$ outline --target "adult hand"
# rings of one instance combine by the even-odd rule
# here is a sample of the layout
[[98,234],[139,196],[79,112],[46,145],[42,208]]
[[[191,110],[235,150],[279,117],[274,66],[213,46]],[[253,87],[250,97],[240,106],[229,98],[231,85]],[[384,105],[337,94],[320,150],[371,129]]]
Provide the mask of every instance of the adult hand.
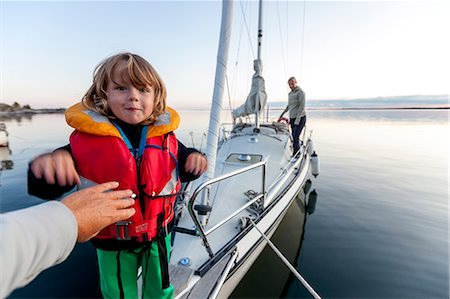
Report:
[[101,229],[116,222],[130,218],[135,213],[135,209],[131,207],[135,201],[131,198],[132,190],[125,190],[106,192],[119,186],[118,182],[109,182],[84,189],[73,193],[64,198],[61,202],[65,204],[73,213],[78,223],[78,242],[83,242],[87,241],[99,233]]
[[186,172],[189,172],[195,175],[199,175],[206,171],[207,167],[207,160],[205,156],[197,152],[196,152],[189,154],[186,160],[185,169]]
[[277,122],[282,123],[289,124],[289,119],[288,118],[280,117],[277,121]]
[[36,158],[30,165],[30,169],[36,178],[40,179],[44,178],[48,184],[56,184],[55,177],[58,184],[61,186],[75,185],[80,183],[80,179],[75,167],[73,159],[69,152],[65,150],[57,150],[51,153],[44,154]]

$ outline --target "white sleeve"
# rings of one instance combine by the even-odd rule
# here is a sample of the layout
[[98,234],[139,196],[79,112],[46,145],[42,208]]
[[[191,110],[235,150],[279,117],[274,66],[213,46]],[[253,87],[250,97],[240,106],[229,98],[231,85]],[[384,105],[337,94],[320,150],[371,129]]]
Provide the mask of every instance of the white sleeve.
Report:
[[73,249],[76,243],[78,232],[78,227],[77,222],[71,210],[59,201],[51,201],[46,203],[0,215],[0,299],[8,296],[14,289],[25,285],[31,281],[42,271],[65,260]]

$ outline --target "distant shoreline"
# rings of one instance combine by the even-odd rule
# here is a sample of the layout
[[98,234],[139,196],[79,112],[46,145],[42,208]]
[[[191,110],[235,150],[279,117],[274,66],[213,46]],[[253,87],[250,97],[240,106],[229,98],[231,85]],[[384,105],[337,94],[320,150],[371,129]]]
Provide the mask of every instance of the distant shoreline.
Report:
[[66,109],[64,108],[58,108],[54,109],[26,109],[22,110],[6,111],[0,111],[0,122],[14,120],[20,121],[23,119],[32,119],[32,117],[39,114],[39,115],[48,114],[62,114],[64,113]]
[[[446,106],[428,107],[419,106],[417,107],[307,107],[306,110],[313,111],[359,111],[370,110],[368,111],[381,110],[385,111],[388,110],[450,110],[450,106]],[[42,109],[34,109],[11,111],[0,111],[0,117],[29,117],[38,114],[63,114],[66,110],[66,108],[46,108]],[[209,107],[189,108],[185,107],[181,107],[176,110],[183,111],[190,110],[203,111],[207,111],[211,109]],[[285,108],[277,107],[269,107],[269,111],[281,111]]]
[[0,111],[0,117],[1,115],[10,116],[24,116],[38,114],[47,114],[64,113],[66,109],[67,108],[46,108],[42,109],[28,109],[24,110],[6,111]]
[[[450,110],[450,106],[419,106],[415,107],[306,107],[306,110],[313,111],[337,111],[356,110],[360,111],[367,110]],[[211,109],[208,107],[180,107],[175,110],[182,111],[208,111]],[[277,107],[269,106],[269,111],[283,111],[285,107]],[[229,107],[223,111],[230,111]]]
[[[339,108],[317,107],[307,108],[307,110],[449,110],[450,106],[442,106],[438,107],[347,107]],[[282,110],[284,109],[279,109]]]

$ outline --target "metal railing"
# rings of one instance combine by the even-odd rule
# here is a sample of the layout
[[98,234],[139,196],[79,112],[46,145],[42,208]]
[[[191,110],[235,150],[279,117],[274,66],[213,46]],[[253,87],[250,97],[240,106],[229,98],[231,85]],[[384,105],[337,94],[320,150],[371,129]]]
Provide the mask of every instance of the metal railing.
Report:
[[[208,241],[206,237],[208,235],[214,231],[233,218],[248,207],[261,198],[265,199],[266,195],[265,187],[266,165],[266,161],[262,161],[245,167],[211,179],[206,181],[199,185],[193,193],[188,203],[188,210],[202,240],[207,252],[211,258],[215,256]],[[194,210],[194,203],[196,198],[201,191],[210,185],[224,180],[229,178],[243,173],[259,167],[262,167],[262,191],[256,196],[234,212],[230,215],[206,231],[200,223]]]

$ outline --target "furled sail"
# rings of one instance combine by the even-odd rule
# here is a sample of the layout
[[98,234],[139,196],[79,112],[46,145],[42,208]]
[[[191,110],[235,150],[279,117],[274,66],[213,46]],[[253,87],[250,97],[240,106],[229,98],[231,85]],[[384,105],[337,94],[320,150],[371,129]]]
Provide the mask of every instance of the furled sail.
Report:
[[265,81],[262,75],[262,63],[261,59],[255,59],[254,62],[254,68],[255,72],[252,78],[252,84],[250,92],[244,104],[237,108],[232,111],[233,118],[244,116],[257,113],[261,114],[266,104],[267,99],[267,95],[265,89]]

